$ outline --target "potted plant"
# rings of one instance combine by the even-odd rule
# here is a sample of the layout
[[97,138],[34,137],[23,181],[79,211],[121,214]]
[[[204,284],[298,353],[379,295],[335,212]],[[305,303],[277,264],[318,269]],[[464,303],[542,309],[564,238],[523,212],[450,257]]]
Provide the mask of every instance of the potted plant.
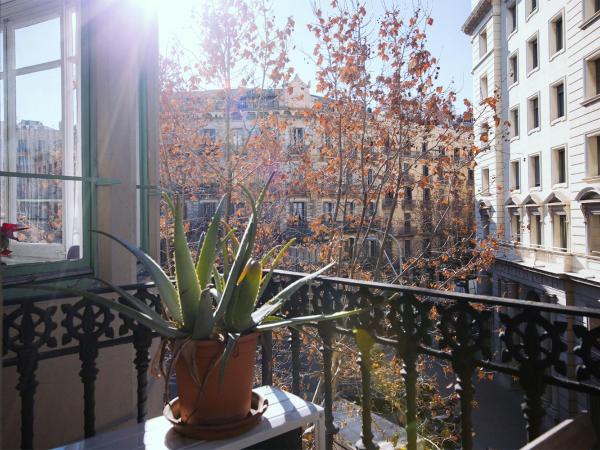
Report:
[[[258,339],[261,332],[285,326],[295,326],[327,320],[335,320],[363,311],[356,310],[324,315],[317,315],[283,319],[274,316],[285,301],[301,287],[331,267],[333,263],[292,283],[260,306],[257,305],[284,253],[294,241],[290,241],[280,249],[275,247],[260,259],[253,256],[255,238],[267,184],[256,201],[248,191],[242,187],[252,207],[252,214],[241,240],[237,240],[231,228],[220,240],[219,229],[225,202],[221,200],[207,230],[194,263],[185,235],[181,202],[165,198],[174,217],[174,252],[176,279],[174,284],[157,262],[140,249],[122,239],[97,231],[114,240],[134,254],[156,283],[164,309],[163,316],[126,291],[107,282],[122,298],[122,303],[81,289],[46,286],[36,287],[83,297],[100,305],[107,306],[155,331],[163,337],[158,357],[161,370],[165,359],[165,347],[170,345],[171,355],[166,369],[162,371],[166,383],[174,366],[179,396],[176,413],[185,433],[185,427],[208,427],[208,433],[190,433],[198,437],[223,437],[223,433],[210,433],[210,426],[221,429],[229,424],[236,424],[248,417],[251,409],[253,377]],[[222,252],[222,272],[217,266],[216,259],[219,248]],[[248,428],[239,428],[224,435],[230,436]],[[271,259],[270,269],[264,276],[263,269]],[[234,250],[231,255],[228,250],[229,241]]]

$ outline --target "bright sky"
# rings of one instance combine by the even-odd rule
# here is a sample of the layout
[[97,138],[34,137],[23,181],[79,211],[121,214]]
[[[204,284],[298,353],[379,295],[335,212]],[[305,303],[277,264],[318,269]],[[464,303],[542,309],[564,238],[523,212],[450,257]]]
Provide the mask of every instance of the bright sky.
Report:
[[[428,31],[429,50],[440,60],[440,81],[444,86],[454,81],[454,88],[459,94],[459,99],[472,97],[471,60],[471,51],[469,39],[460,29],[470,10],[470,0],[421,0],[426,10],[431,12],[434,22]],[[306,25],[314,21],[310,0],[273,0],[273,8],[277,19],[283,22],[288,16],[292,16],[296,23],[294,35],[292,37],[294,48],[290,54],[291,64],[302,79],[314,85],[314,74],[315,70],[310,58],[315,42],[313,35],[307,30]],[[175,39],[179,39],[185,46],[192,45],[194,34],[187,30],[189,21],[189,10],[192,5],[214,0],[172,0],[160,2],[159,18],[161,49],[164,52]],[[385,0],[367,0],[369,11],[377,12],[382,10],[381,4]],[[330,0],[321,0],[325,12]],[[400,0],[412,6],[413,0]]]

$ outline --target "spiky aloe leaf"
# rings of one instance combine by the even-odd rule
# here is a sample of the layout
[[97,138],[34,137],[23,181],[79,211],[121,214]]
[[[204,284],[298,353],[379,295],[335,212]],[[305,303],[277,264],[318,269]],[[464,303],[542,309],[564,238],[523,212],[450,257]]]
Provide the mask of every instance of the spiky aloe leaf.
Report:
[[241,337],[241,333],[228,333],[228,337],[225,349],[222,355],[220,363],[219,374],[219,384],[223,383],[225,369],[228,361],[235,346]]
[[266,303],[256,310],[252,315],[253,322],[258,325],[268,316],[272,315],[282,306],[283,302],[290,298],[296,291],[335,265],[335,261],[319,270],[300,279],[289,285]]
[[217,247],[219,227],[223,208],[225,203],[225,197],[222,197],[217,207],[214,215],[206,233],[196,267],[197,278],[201,289],[205,289],[209,283],[211,278],[212,268],[214,263]]
[[293,238],[287,242],[277,255],[272,264],[269,271],[263,280],[258,297],[261,298],[269,283],[272,277],[274,271],[289,248],[289,247],[295,243],[295,238]]
[[[178,289],[183,317],[183,329],[191,333],[195,328],[195,323],[197,319],[202,320],[203,316],[208,315],[212,316],[212,311],[209,303],[208,307],[200,308],[199,305],[201,288],[196,273],[191,252],[188,246],[184,228],[183,217],[183,213],[181,201],[177,198],[174,208],[174,249],[176,280]],[[172,201],[165,195],[170,207],[174,207]],[[206,237],[204,241],[206,245],[207,239]]]
[[234,298],[230,303],[225,314],[225,324],[228,329],[240,332],[246,331],[254,325],[251,316],[257,300],[262,277],[262,266],[259,261],[254,260],[250,260],[244,269],[240,277]]
[[174,321],[180,324],[183,324],[183,315],[181,309],[181,305],[178,292],[170,279],[162,269],[159,264],[155,262],[152,258],[137,247],[123,239],[117,237],[105,232],[97,230],[92,231],[110,238],[118,243],[132,253],[150,274],[151,277],[157,286],[162,300],[167,311]]
[[109,287],[116,292],[125,300],[126,300],[131,307],[138,310],[154,319],[160,320],[164,320],[162,316],[153,309],[144,303],[144,302],[115,284],[109,282],[98,278],[93,278],[94,280],[99,282]]
[[246,228],[239,247],[228,275],[221,299],[214,313],[215,322],[218,322],[222,320],[237,284],[237,281],[242,270],[245,266],[247,261],[245,257],[247,249],[253,245],[255,235],[256,231],[254,215],[251,215],[248,226]]
[[286,319],[274,320],[271,315],[267,318],[270,319],[264,323],[257,326],[255,331],[270,331],[282,327],[289,327],[300,326],[309,323],[315,323],[325,321],[330,321],[337,320],[359,314],[365,311],[365,308],[355,309],[356,310],[345,311],[324,315],[323,314]]
[[197,314],[192,336],[195,340],[208,338],[211,334],[214,326],[214,319],[212,313],[212,296],[209,289],[205,289],[201,294],[197,307]]
[[154,318],[138,310],[120,303],[112,299],[109,299],[82,289],[42,285],[23,285],[18,287],[58,292],[73,297],[82,297],[99,305],[110,308],[147,327],[155,331],[164,337],[176,339],[183,339],[190,336],[189,334],[174,327],[167,321],[161,317]]

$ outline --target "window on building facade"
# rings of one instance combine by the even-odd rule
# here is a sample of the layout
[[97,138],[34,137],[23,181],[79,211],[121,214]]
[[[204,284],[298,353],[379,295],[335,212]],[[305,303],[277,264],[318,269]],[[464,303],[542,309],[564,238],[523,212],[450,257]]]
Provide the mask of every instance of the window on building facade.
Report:
[[467,177],[469,184],[473,184],[474,182],[474,170],[472,169],[468,169],[468,177]]
[[374,178],[374,174],[372,169],[368,169],[367,176],[367,180],[368,186],[371,186],[373,184]]
[[488,168],[483,168],[481,172],[482,176],[482,194],[485,195],[490,195],[490,169]]
[[511,240],[517,243],[521,243],[521,219],[520,214],[516,211],[511,211]]
[[350,201],[346,203],[346,210],[348,215],[350,216],[354,216],[355,214],[355,205],[354,201]]
[[483,75],[480,79],[480,98],[482,102],[489,96],[488,85],[488,77]]
[[567,218],[566,214],[562,213],[555,213],[552,215],[553,231],[553,245],[556,250],[563,251],[567,251],[568,241],[568,227]]
[[515,160],[510,162],[510,186],[511,190],[519,190],[520,188],[520,162],[519,160]]
[[412,202],[413,196],[413,192],[412,188],[408,187],[407,186],[404,190],[404,203],[407,204],[411,204]]
[[34,10],[28,2],[16,2],[13,8],[0,25],[0,170],[5,173],[0,178],[0,222],[17,223],[28,228],[18,233],[19,241],[10,243],[11,256],[2,259],[5,265],[81,259],[88,250],[84,247],[88,234],[83,225],[85,216],[89,214],[89,203],[84,201],[83,177],[87,175],[82,168],[83,152],[81,137],[80,46],[79,15],[75,2],[65,4],[42,2]]
[[529,218],[530,222],[530,238],[531,244],[540,247],[542,246],[542,242],[543,232],[541,217],[540,212],[531,214]]
[[530,187],[541,187],[541,172],[540,159],[540,155],[534,155],[529,157],[529,163],[530,161],[529,170],[529,176],[530,184],[529,182]]
[[600,13],[600,0],[584,0],[584,20],[587,20],[593,17],[595,14]]
[[596,213],[590,214],[587,218],[587,224],[588,246],[588,252],[590,255],[600,257],[600,211],[596,211]]
[[594,134],[586,137],[586,177],[596,177],[600,176],[600,134]]
[[326,223],[331,223],[333,219],[333,215],[334,211],[333,202],[331,202],[325,201],[327,202],[323,202],[323,222]]
[[204,138],[204,140],[208,142],[213,143],[216,141],[217,135],[216,129],[208,128],[206,129],[202,129],[199,131],[200,135]]
[[411,233],[412,224],[411,223],[411,216],[409,213],[405,213],[404,216],[404,233],[407,234]]
[[302,201],[294,201],[291,205],[292,222],[296,225],[300,226],[304,224],[306,220],[306,203]]
[[529,39],[527,43],[527,71],[528,73],[538,68],[539,64],[539,49],[537,33],[534,37]]
[[426,164],[422,166],[422,172],[423,176],[429,176],[429,169],[428,164],[427,166]]
[[528,16],[537,11],[538,7],[538,0],[526,0],[527,6],[526,11]]
[[517,6],[516,1],[510,6],[508,6],[507,23],[507,34],[511,35],[510,34],[517,30],[518,25]]
[[566,149],[563,147],[555,149],[552,150],[552,180],[553,184],[557,184],[566,183],[567,179],[566,168]]
[[515,138],[519,136],[519,107],[517,106],[513,108],[512,108],[510,112],[510,129],[511,131],[510,136],[511,138]]
[[534,130],[540,128],[540,120],[539,101],[539,97],[535,96],[528,100],[528,131]]
[[304,144],[304,128],[294,128],[293,131],[293,143],[296,145],[300,146]]
[[487,31],[484,29],[479,35],[479,56],[480,58],[484,57],[487,53],[488,52]]
[[412,240],[405,240],[404,243],[404,256],[405,258],[409,258],[412,256],[411,241]]
[[550,55],[551,56],[560,51],[564,49],[564,25],[562,11],[552,19],[550,23],[549,35],[550,35],[549,45]]
[[376,214],[376,204],[374,201],[370,201],[369,203],[368,210],[369,214],[372,216]]
[[600,53],[597,54],[587,59],[585,63],[585,94],[586,98],[591,98],[600,95]]
[[425,205],[429,205],[431,202],[431,192],[430,188],[424,188],[423,191],[423,202]]
[[551,87],[551,97],[552,101],[551,108],[551,119],[554,120],[565,117],[565,97],[564,82],[560,82],[555,84]]
[[378,253],[378,245],[377,241],[373,239],[369,239],[368,241],[367,239],[367,256],[371,258],[373,258],[377,257]]
[[508,72],[509,85],[515,84],[518,80],[519,79],[518,74],[518,53],[516,52],[509,57]]

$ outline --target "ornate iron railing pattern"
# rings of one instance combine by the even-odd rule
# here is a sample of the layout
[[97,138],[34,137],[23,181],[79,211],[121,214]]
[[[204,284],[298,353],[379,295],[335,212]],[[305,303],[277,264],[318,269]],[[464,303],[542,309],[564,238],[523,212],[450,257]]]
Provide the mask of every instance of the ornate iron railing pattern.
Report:
[[[518,377],[525,394],[524,413],[527,419],[529,440],[539,435],[543,416],[542,397],[546,384],[599,396],[600,359],[596,354],[600,349],[600,327],[590,330],[584,324],[592,319],[600,319],[600,310],[531,302],[337,278],[324,277],[303,288],[286,305],[283,314],[287,316],[309,313],[331,312],[368,306],[374,306],[361,315],[334,324],[322,323],[315,328],[322,341],[321,351],[323,364],[324,398],[328,450],[332,448],[337,429],[333,418],[332,365],[334,339],[337,334],[353,336],[352,329],[356,327],[368,330],[376,341],[394,349],[402,361],[406,395],[406,425],[409,449],[415,449],[417,440],[417,361],[420,354],[448,360],[457,376],[456,390],[460,398],[462,448],[473,448],[472,403],[474,392],[472,376],[479,367]],[[81,361],[80,375],[84,391],[84,433],[86,437],[94,435],[95,381],[100,374],[95,362],[102,348],[132,343],[136,351],[134,362],[137,371],[138,395],[137,418],[140,422],[146,419],[147,382],[150,346],[154,335],[149,329],[115,315],[110,310],[79,299],[59,300],[64,319],[58,323],[54,301],[46,297],[5,301],[3,344],[3,367],[15,366],[20,379],[16,387],[21,397],[22,448],[33,448],[33,415],[38,361],[77,353]],[[370,366],[361,358],[363,421],[362,447],[375,448],[369,424],[370,410]],[[300,394],[300,334],[291,328],[289,342],[292,358],[292,392]],[[262,340],[262,382],[272,384],[272,336],[266,332]],[[157,308],[160,302],[150,283],[124,287],[149,305]],[[278,271],[267,293],[273,293],[301,274]],[[502,328],[500,352],[491,353],[492,339],[497,328]],[[568,335],[575,343],[567,347]],[[394,294],[394,301],[386,300]]]

